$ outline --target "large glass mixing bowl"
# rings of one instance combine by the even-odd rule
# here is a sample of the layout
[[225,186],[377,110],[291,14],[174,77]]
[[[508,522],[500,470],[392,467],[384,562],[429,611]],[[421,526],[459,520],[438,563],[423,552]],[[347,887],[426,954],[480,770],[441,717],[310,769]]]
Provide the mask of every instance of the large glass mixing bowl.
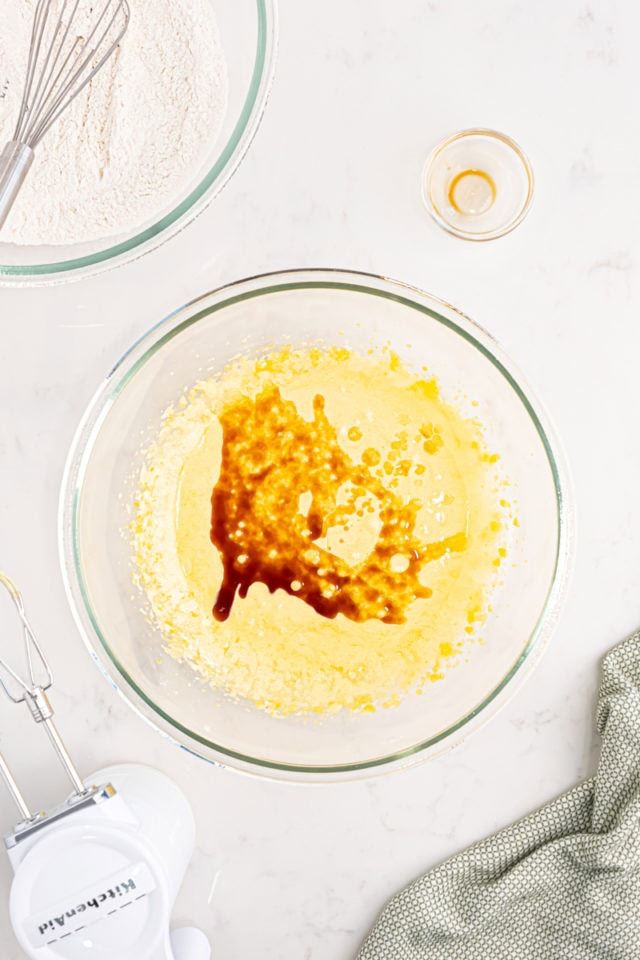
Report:
[[[96,661],[136,712],[180,745],[206,759],[266,775],[296,780],[336,779],[415,762],[461,740],[495,710],[537,660],[553,628],[566,579],[571,541],[571,514],[556,445],[542,411],[492,338],[453,308],[417,290],[386,279],[340,271],[312,270],[266,275],[223,287],[185,306],[157,325],[125,354],[98,391],[79,428],[68,461],[61,499],[60,522],[61,557],[68,593],[78,625]],[[389,343],[407,364],[419,371],[425,363],[438,380],[445,398],[467,397],[485,428],[488,448],[498,452],[516,498],[519,521],[504,569],[504,583],[492,599],[492,610],[483,629],[484,644],[470,645],[466,659],[426,688],[423,696],[409,695],[398,707],[362,714],[343,711],[323,718],[277,718],[204,685],[192,669],[164,654],[161,638],[145,619],[143,598],[131,582],[131,547],[124,535],[145,447],[159,429],[161,413],[200,377],[219,371],[237,353],[259,354],[279,345],[308,343],[321,337],[326,344],[339,343],[364,352],[374,342]]]
[[197,216],[220,191],[235,171],[253,138],[265,108],[273,74],[276,45],[276,0],[211,0],[227,65],[228,99],[226,112],[221,128],[212,140],[200,168],[184,186],[180,194],[174,196],[147,221],[124,233],[89,242],[49,245],[21,245],[0,241],[0,284],[30,285],[55,283],[63,280],[84,278],[137,258],[163,243],[182,229]]

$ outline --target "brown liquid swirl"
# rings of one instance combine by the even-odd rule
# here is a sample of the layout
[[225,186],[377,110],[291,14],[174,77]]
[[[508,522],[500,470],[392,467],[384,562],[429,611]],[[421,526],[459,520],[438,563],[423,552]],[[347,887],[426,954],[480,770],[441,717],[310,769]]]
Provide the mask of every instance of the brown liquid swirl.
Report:
[[[340,614],[356,622],[376,619],[389,624],[405,623],[407,607],[417,599],[431,597],[432,591],[418,580],[424,565],[452,551],[465,551],[467,544],[465,532],[424,544],[415,533],[417,515],[422,505],[420,499],[404,500],[375,477],[368,468],[376,459],[369,448],[361,463],[357,463],[339,446],[337,432],[325,415],[323,396],[316,395],[313,402],[314,419],[310,422],[301,417],[294,403],[283,399],[278,388],[270,383],[254,399],[244,395],[227,405],[219,416],[223,432],[222,459],[219,478],[212,492],[211,539],[223,561],[223,578],[212,613],[219,622],[228,619],[237,593],[244,598],[251,584],[262,582],[272,593],[279,588],[304,601],[319,614],[330,619]],[[374,547],[362,562],[353,566],[318,543],[333,526],[348,529],[349,522],[377,509],[380,528]],[[311,499],[307,510],[301,510],[301,495]]]

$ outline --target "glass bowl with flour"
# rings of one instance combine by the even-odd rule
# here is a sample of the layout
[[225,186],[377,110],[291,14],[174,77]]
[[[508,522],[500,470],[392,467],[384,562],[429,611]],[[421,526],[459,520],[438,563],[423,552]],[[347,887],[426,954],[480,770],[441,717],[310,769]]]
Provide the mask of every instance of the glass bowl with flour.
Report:
[[[48,133],[36,151],[36,159],[6,224],[0,231],[0,283],[48,283],[94,273],[135,258],[168,239],[204,209],[235,171],[261,120],[272,75],[275,43],[274,0],[130,0],[131,23],[117,53]],[[35,0],[8,0],[0,5],[0,144],[11,138],[22,94]]]
[[94,657],[131,705],[154,726],[197,755],[242,769],[291,780],[343,779],[412,763],[459,741],[494,711],[535,663],[552,630],[566,577],[572,521],[558,452],[543,413],[493,340],[455,310],[421,292],[389,280],[339,271],[304,270],[252,278],[215,291],[170,315],[129,351],[100,388],[78,432],[67,466],[60,515],[61,550],[67,587],[76,619]]

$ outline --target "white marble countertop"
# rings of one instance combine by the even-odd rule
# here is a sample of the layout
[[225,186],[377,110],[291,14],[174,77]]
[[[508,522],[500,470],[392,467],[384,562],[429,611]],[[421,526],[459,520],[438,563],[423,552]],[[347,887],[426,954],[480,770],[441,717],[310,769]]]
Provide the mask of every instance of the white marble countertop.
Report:
[[[304,3],[281,0],[280,59],[268,111],[249,154],[220,197],[197,222],[154,254],[101,278],[45,290],[0,290],[0,565],[18,581],[56,670],[55,704],[60,728],[82,771],[125,760],[145,761],[168,772],[187,792],[198,818],[198,846],[174,915],[204,926],[220,960],[349,960],[382,905],[395,890],[437,861],[533,808],[592,771],[597,754],[592,715],[600,655],[640,622],[640,539],[635,508],[640,470],[637,373],[640,351],[640,266],[637,233],[640,115],[637,108],[639,9],[621,0],[444,2],[423,0]],[[496,335],[542,399],[561,436],[573,476],[579,525],[575,570],[563,616],[542,663],[505,709],[456,750],[410,771],[363,782],[314,787],[280,785],[211,767],[164,741],[136,717],[101,678],[78,637],[64,595],[57,555],[55,514],[63,463],[74,429],[93,390],[128,344],[171,309],[220,283],[267,270],[296,266],[337,266],[381,273],[416,284],[462,309]],[[531,214],[512,235],[488,244],[469,244],[445,235],[430,221],[421,204],[418,179],[428,150],[445,134],[475,125],[495,127],[515,137],[529,154],[536,174],[536,194]],[[44,741],[0,702],[0,744],[35,807],[58,801],[66,785]],[[0,953],[4,960],[22,960],[7,922],[9,867],[0,854]],[[11,826],[15,812],[0,791],[0,833]]]

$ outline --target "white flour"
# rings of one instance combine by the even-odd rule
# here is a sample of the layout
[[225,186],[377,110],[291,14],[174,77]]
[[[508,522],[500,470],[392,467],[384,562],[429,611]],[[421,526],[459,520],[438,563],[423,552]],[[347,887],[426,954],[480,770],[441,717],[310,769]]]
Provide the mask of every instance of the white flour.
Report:
[[[204,171],[205,161],[222,123],[227,97],[226,65],[219,41],[211,0],[130,0],[131,20],[120,49],[38,145],[33,166],[0,236],[0,241],[28,244],[64,244],[98,239],[133,231],[166,213]],[[35,0],[0,0],[0,146],[12,137],[22,92]]]

